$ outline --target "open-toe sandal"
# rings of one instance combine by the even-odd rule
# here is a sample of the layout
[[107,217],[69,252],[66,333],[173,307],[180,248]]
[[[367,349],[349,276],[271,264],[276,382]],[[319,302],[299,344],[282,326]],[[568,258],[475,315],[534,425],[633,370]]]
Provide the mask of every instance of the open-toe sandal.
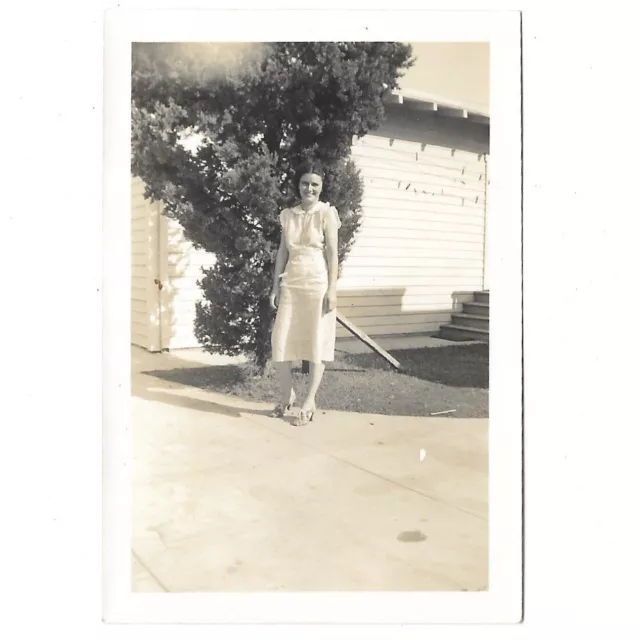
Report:
[[296,399],[296,393],[292,390],[290,398],[289,403],[285,405],[284,403],[278,403],[272,411],[270,416],[276,418],[283,418],[286,412],[286,411],[290,410]]
[[293,424],[293,426],[297,427],[304,426],[308,424],[313,421],[314,416],[315,412],[315,408],[308,410],[301,410],[298,414]]

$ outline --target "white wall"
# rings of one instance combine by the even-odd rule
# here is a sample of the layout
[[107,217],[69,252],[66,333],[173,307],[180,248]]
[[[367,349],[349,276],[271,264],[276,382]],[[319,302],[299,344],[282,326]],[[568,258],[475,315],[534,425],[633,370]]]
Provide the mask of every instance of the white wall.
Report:
[[154,282],[155,264],[157,248],[157,229],[158,213],[157,206],[144,199],[144,184],[139,178],[133,178],[131,184],[131,305],[132,309],[131,326],[131,343],[152,350],[159,350],[158,334],[157,295]]
[[[484,217],[486,174],[485,154],[488,150],[488,127],[476,123],[424,113],[409,112],[404,106],[391,107],[386,123],[374,133],[354,142],[353,155],[364,179],[363,222],[352,251],[345,261],[338,286],[340,310],[359,327],[371,335],[430,332],[449,320],[455,291],[482,290],[484,262]],[[338,336],[350,335],[339,327]]]
[[163,348],[169,349],[188,348],[199,346],[194,334],[195,308],[196,302],[202,299],[202,293],[196,282],[202,278],[202,267],[211,266],[215,263],[215,255],[195,249],[191,243],[185,239],[180,223],[163,216],[162,224],[165,241],[165,254],[163,258],[164,267],[162,296],[163,322]]
[[[152,204],[144,198],[144,184],[139,178],[133,177],[131,185],[131,233],[132,271],[131,278],[132,328],[131,343],[153,351],[199,346],[193,332],[196,302],[203,297],[196,283],[201,276],[201,267],[214,264],[214,257],[210,254],[197,250],[186,240],[179,224],[163,215],[161,203]],[[161,282],[162,288],[157,287],[156,281]]]

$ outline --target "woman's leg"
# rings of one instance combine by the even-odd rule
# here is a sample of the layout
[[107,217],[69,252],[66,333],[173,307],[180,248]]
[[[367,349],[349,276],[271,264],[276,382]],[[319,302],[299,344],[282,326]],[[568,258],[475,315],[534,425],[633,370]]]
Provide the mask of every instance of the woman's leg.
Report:
[[277,362],[273,364],[275,366],[279,382],[280,390],[280,402],[286,406],[292,401],[293,382],[292,367],[292,362]]
[[322,362],[310,362],[309,385],[308,384],[307,394],[301,409],[304,410],[312,410],[315,406],[315,397],[321,383],[325,368],[325,364]]

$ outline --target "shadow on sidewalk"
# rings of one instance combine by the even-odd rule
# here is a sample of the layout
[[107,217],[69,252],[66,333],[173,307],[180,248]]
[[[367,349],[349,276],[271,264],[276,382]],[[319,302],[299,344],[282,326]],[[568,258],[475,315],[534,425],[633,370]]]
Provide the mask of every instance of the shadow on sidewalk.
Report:
[[[240,412],[235,408],[217,402],[204,400],[181,394],[168,392],[163,390],[144,388],[144,385],[136,385],[132,390],[132,395],[145,400],[163,403],[182,408],[218,414],[237,418],[241,416]],[[150,380],[154,387],[157,386],[156,381],[150,378]],[[145,373],[141,375],[153,375],[153,372]]]
[[270,409],[258,409],[247,407],[239,407],[210,399],[195,397],[193,392],[201,394],[204,390],[188,382],[185,377],[189,378],[191,373],[196,375],[203,370],[224,369],[233,377],[236,367],[202,367],[173,356],[167,353],[153,354],[136,352],[132,366],[131,395],[145,400],[162,403],[177,407],[238,418],[248,414],[257,415],[269,415]]
[[[177,407],[239,418],[246,414],[267,416],[271,413],[271,408],[263,409],[257,409],[245,407],[240,408],[210,400],[194,397],[188,394],[195,387],[175,384],[165,385],[165,390],[157,387],[163,385],[162,377],[156,376],[165,372],[148,371],[140,373],[137,383],[132,384],[132,395],[145,400],[164,403]],[[142,384],[143,379],[148,384]]]

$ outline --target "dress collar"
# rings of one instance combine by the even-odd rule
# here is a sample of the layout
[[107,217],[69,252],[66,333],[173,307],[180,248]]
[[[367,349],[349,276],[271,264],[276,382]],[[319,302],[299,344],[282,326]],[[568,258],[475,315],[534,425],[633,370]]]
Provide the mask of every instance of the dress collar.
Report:
[[304,210],[299,204],[293,207],[292,211],[297,214],[307,214],[314,213],[324,208],[329,206],[328,203],[323,202],[319,200],[312,208],[307,211]]

